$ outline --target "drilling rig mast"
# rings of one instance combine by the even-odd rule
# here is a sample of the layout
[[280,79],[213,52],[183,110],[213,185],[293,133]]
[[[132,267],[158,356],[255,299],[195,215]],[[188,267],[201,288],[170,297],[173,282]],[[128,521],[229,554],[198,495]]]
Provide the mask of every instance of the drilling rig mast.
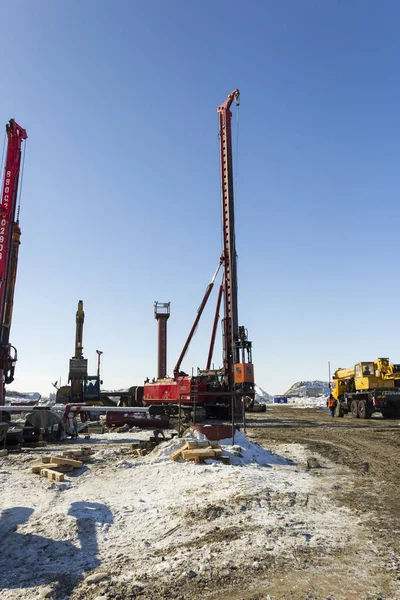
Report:
[[17,351],[9,342],[17,267],[20,236],[19,222],[16,218],[19,180],[21,167],[22,141],[27,139],[26,130],[19,126],[12,118],[6,126],[7,148],[2,195],[0,210],[0,406],[5,404],[5,394],[4,385],[12,382],[14,378],[14,371],[17,358]]
[[219,121],[222,201],[223,252],[224,276],[223,286],[224,290],[223,348],[223,363],[225,382],[229,391],[240,388],[243,393],[248,399],[247,404],[251,404],[254,400],[254,375],[252,361],[251,343],[247,338],[247,330],[242,326],[238,326],[238,295],[237,272],[237,260],[235,236],[235,223],[234,190],[232,155],[232,131],[231,124],[232,114],[230,108],[233,102],[238,106],[240,97],[239,90],[235,89],[227,98],[225,102],[218,107]]
[[[247,337],[247,330],[238,324],[238,303],[237,260],[235,238],[234,190],[232,156],[231,106],[234,101],[239,105],[239,90],[235,89],[228,97],[224,103],[218,106],[219,122],[222,199],[223,250],[218,267],[205,293],[187,339],[174,369],[174,379],[159,378],[150,382],[146,380],[143,389],[143,403],[164,405],[183,404],[202,404],[207,408],[209,416],[221,414],[224,407],[231,409],[233,403],[234,413],[239,414],[243,409],[243,400],[247,409],[254,404],[254,376],[252,360],[252,344]],[[180,369],[212,290],[221,265],[223,268],[223,282],[219,290],[208,356],[205,370],[197,368],[197,376],[189,376]],[[223,369],[211,369],[212,359],[222,297],[224,295],[224,317],[222,321],[223,337]]]
[[232,155],[232,142],[231,119],[232,115],[230,107],[234,100],[239,105],[239,90],[235,89],[228,97],[226,101],[218,107],[219,119],[220,150],[222,197],[223,243],[224,278],[224,309],[223,332],[223,364],[228,387],[232,390],[233,384],[233,365],[235,361],[234,353],[235,345],[238,335],[238,318],[237,265],[235,238],[234,193]]

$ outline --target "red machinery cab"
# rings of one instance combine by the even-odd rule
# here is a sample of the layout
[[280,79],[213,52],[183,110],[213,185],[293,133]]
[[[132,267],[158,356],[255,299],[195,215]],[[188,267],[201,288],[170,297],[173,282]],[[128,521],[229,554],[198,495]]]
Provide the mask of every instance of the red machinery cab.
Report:
[[153,382],[149,382],[144,385],[143,399],[142,401],[144,406],[151,404],[179,404],[180,401],[183,404],[191,404],[193,401],[193,394],[196,394],[196,402],[204,403],[207,397],[200,394],[207,391],[207,383],[194,377],[188,376],[180,376],[175,380],[171,378],[160,379]]

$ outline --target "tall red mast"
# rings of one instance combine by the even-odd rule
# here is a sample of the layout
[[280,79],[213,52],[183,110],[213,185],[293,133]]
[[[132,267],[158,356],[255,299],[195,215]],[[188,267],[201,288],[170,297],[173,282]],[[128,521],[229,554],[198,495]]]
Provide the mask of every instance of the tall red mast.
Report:
[[15,220],[16,215],[19,179],[20,174],[22,141],[27,138],[26,130],[19,126],[12,118],[6,126],[6,132],[8,140],[0,213],[0,405],[4,405],[4,383],[12,383],[15,360],[17,356],[11,357],[11,347],[9,343],[12,311],[13,295],[16,273],[20,230]]
[[[230,391],[237,390],[246,400],[246,406],[251,405],[254,401],[254,373],[252,361],[252,343],[248,340],[246,328],[238,325],[238,295],[237,272],[237,261],[235,235],[234,184],[233,180],[231,114],[230,108],[234,100],[239,106],[239,90],[235,89],[222,105],[218,106],[221,164],[222,204],[223,238],[224,290],[223,348],[223,361],[225,381]],[[241,404],[236,401],[235,411],[239,411]]]
[[223,238],[224,282],[224,328],[223,359],[225,375],[230,390],[233,386],[233,366],[237,361],[235,354],[235,342],[238,338],[238,303],[237,280],[237,263],[235,239],[234,202],[234,190],[232,156],[232,140],[231,121],[232,115],[230,108],[234,100],[239,105],[239,90],[235,89],[228,97],[224,103],[218,106],[219,121],[222,198]]

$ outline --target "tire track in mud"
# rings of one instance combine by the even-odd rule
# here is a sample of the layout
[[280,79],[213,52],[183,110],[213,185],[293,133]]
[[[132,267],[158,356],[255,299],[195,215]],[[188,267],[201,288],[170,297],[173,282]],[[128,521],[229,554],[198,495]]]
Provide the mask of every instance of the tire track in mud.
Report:
[[[392,600],[400,598],[400,491],[397,483],[400,478],[400,430],[398,421],[383,424],[381,419],[366,421],[353,420],[349,417],[332,422],[326,411],[315,409],[299,410],[291,407],[268,410],[265,420],[258,414],[247,427],[249,438],[278,453],[283,444],[289,448],[292,443],[302,445],[310,455],[315,454],[346,470],[341,472],[331,490],[332,501],[351,510],[366,532],[366,539],[360,548],[339,562],[348,561],[349,566],[353,564],[381,562],[381,567],[374,569],[374,579],[377,584],[381,583],[381,598]],[[373,598],[366,589],[357,591],[354,598]],[[303,598],[293,591],[293,595],[278,595],[278,598]],[[315,598],[326,598],[322,594],[309,596]],[[347,593],[337,597],[351,598]]]

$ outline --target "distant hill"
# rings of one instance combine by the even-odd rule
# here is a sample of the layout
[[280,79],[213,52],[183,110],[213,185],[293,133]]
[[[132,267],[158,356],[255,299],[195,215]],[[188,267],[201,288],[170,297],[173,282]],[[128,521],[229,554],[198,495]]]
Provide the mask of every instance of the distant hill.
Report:
[[25,401],[29,404],[30,403],[37,402],[41,399],[41,394],[32,392],[30,393],[23,393],[16,391],[10,390],[6,390],[5,397],[7,404],[17,403],[21,404],[21,402]]
[[309,398],[322,396],[329,395],[330,390],[329,387],[329,383],[325,381],[315,380],[313,381],[300,381],[295,383],[288,389],[284,395],[290,398],[298,398],[309,397]]

